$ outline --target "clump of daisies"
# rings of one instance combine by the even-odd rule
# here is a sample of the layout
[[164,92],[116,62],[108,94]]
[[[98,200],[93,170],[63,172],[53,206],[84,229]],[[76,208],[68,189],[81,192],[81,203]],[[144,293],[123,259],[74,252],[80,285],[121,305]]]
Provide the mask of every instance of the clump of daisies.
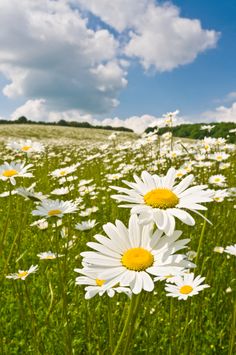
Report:
[[[85,267],[75,270],[83,275],[83,279],[77,277],[77,284],[86,284],[95,288],[91,294],[86,293],[86,299],[98,294],[102,295],[109,290],[119,287],[130,289],[132,294],[138,294],[143,291],[152,292],[155,286],[155,282],[165,280],[176,282],[180,282],[180,277],[190,282],[191,292],[182,294],[191,296],[206,287],[199,286],[198,280],[203,281],[203,279],[198,277],[194,280],[194,274],[189,271],[195,266],[181,250],[187,247],[189,239],[181,239],[182,232],[175,229],[175,216],[185,224],[194,225],[195,221],[187,210],[201,215],[200,210],[206,210],[202,203],[212,201],[212,191],[208,190],[206,185],[197,185],[190,187],[193,180],[193,175],[186,176],[181,182],[175,183],[176,173],[175,168],[170,168],[165,176],[151,175],[145,171],[141,174],[141,179],[134,174],[134,182],[123,181],[131,189],[114,186],[112,187],[122,194],[111,196],[117,200],[126,203],[121,206],[131,208],[131,214],[127,228],[119,219],[114,224],[108,223],[102,227],[106,235],[98,234],[94,236],[95,242],[86,243],[92,250],[81,253]],[[75,229],[84,230],[87,226],[78,224]],[[178,299],[187,299],[183,297]]]
[[[175,229],[175,217],[184,223],[192,226],[196,223],[190,213],[194,212],[202,216],[199,210],[207,210],[203,203],[212,201],[212,191],[208,190],[206,185],[200,185],[190,186],[193,181],[193,175],[189,175],[176,185],[175,180],[177,176],[175,168],[171,168],[164,177],[152,175],[145,171],[141,174],[141,178],[134,175],[135,182],[123,181],[129,188],[113,186],[120,194],[111,196],[117,200],[124,203],[121,207],[131,208],[131,213],[127,227],[121,220],[103,225],[104,234],[95,234],[94,241],[86,243],[90,250],[81,253],[83,268],[75,268],[76,272],[82,275],[76,278],[76,285],[85,285],[85,299],[89,299],[97,295],[113,297],[117,293],[124,293],[131,298],[128,314],[124,327],[116,346],[114,353],[117,353],[126,336],[126,326],[129,322],[130,314],[135,319],[138,309],[137,305],[143,292],[154,292],[156,282],[166,281],[165,290],[168,296],[177,298],[184,301],[210,286],[204,283],[205,277],[195,276],[191,271],[196,265],[187,257],[187,253],[183,252],[191,239],[181,239],[182,231]],[[89,225],[83,224],[76,224],[76,229],[83,230],[89,229]],[[93,227],[93,222],[89,224]]]

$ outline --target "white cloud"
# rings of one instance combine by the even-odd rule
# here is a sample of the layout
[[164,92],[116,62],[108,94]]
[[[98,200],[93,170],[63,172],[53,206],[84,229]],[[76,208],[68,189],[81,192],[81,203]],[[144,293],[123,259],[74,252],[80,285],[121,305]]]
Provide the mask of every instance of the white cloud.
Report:
[[223,106],[223,105],[216,108],[216,109],[202,113],[204,114],[201,115],[209,121],[228,122],[235,122],[236,124],[236,102],[235,102],[229,107]]
[[[192,62],[198,54],[216,45],[218,34],[214,31],[204,30],[199,21],[181,17],[179,9],[169,2],[162,5],[158,4],[153,0],[98,0],[42,0],[38,1],[26,0],[14,0],[8,1],[0,0],[0,71],[9,81],[3,89],[3,94],[12,99],[20,96],[28,100],[22,108],[29,110],[31,117],[37,117],[36,113],[32,112],[36,105],[44,107],[46,117],[50,120],[50,112],[62,113],[75,112],[81,115],[106,113],[119,104],[118,100],[120,91],[127,85],[127,72],[132,59],[137,58],[146,70],[152,67],[161,72],[170,70],[184,64]],[[118,32],[116,33],[107,26],[97,20],[90,22],[88,17],[92,13]],[[139,118],[140,122],[144,119]]]
[[162,5],[158,5],[152,0],[128,0],[130,1],[120,0],[113,1],[107,0],[73,0],[85,8],[101,18],[105,22],[120,32],[126,30],[130,30],[124,49],[124,53],[129,57],[137,57],[146,70],[152,67],[161,72],[171,70],[181,65],[188,64],[195,60],[198,54],[209,48],[214,48],[220,35],[217,32],[203,29],[199,20],[180,17],[180,10],[168,1]]
[[[109,125],[113,127],[124,127],[132,129],[135,133],[141,133],[148,127],[152,127],[157,126],[161,127],[164,126],[165,117],[158,117],[146,114],[139,116],[133,116],[123,119],[118,118],[120,117],[110,118],[106,118],[102,120],[95,119],[91,114],[83,114],[78,110],[56,111],[48,111],[47,102],[43,99],[37,99],[35,100],[29,100],[23,105],[19,107],[12,113],[11,118],[13,120],[17,119],[21,116],[26,116],[30,120],[36,121],[55,122],[61,120],[81,122],[87,122],[93,125],[100,125],[105,126]],[[181,118],[177,118],[177,124],[186,123],[185,119],[180,117]]]
[[126,72],[119,63],[117,56],[119,44],[112,34],[105,29],[93,30],[89,28],[87,22],[78,11],[74,10],[64,1],[45,0],[36,2],[28,0],[19,1],[17,0],[5,1],[0,0],[0,20],[1,24],[0,43],[0,70],[9,80],[9,84],[4,87],[3,92],[6,96],[13,98],[21,96],[31,99],[45,98],[50,108],[56,107],[60,110],[80,108],[83,112],[106,112],[118,104],[117,96],[127,82],[125,78]]

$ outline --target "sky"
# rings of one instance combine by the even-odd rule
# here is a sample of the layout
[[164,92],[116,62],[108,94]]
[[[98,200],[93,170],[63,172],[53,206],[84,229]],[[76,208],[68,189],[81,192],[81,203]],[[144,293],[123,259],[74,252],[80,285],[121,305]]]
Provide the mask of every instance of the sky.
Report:
[[159,125],[163,122],[162,115],[168,112],[179,110],[179,122],[202,122],[227,121],[236,122],[236,0],[216,0],[212,1],[198,0],[178,0],[168,1],[142,0],[42,0],[38,1],[24,0],[0,0],[0,119],[13,120],[24,114],[29,120],[53,122],[61,119],[77,121],[85,121],[95,124],[123,126],[142,132],[147,126]]

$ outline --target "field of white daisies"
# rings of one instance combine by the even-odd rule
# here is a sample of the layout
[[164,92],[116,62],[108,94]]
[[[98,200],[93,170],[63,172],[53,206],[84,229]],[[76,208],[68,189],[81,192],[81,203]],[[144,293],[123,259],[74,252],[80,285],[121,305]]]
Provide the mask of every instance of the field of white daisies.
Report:
[[207,129],[205,139],[197,141],[178,140],[172,137],[171,131],[159,136],[158,131],[140,136],[126,133],[57,127],[8,125],[0,127],[0,299],[0,354],[56,354],[161,354],[165,355],[186,354],[235,354],[236,310],[236,199],[236,147],[222,138],[209,138]]

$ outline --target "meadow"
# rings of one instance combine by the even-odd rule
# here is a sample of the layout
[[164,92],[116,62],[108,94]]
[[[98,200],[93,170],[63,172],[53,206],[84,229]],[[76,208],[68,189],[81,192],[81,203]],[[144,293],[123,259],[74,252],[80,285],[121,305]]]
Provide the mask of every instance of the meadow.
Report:
[[[0,353],[8,355],[15,354],[76,354],[154,354],[173,355],[234,354],[236,350],[236,248],[226,248],[235,244],[236,206],[236,161],[235,146],[222,139],[186,140],[173,139],[170,133],[160,136],[156,132],[140,136],[134,134],[92,129],[21,125],[1,125],[0,130],[0,265],[1,284],[0,303],[1,307],[0,324]],[[168,296],[166,288],[173,282],[176,275],[158,274],[158,265],[154,287],[144,285],[137,291],[132,283],[120,285],[114,281],[111,287],[106,286],[106,280],[92,274],[101,262],[100,257],[89,275],[90,258],[95,258],[94,254],[80,254],[94,247],[95,235],[106,235],[102,225],[119,220],[128,226],[131,214],[128,207],[122,208],[117,198],[110,197],[118,193],[112,186],[128,188],[124,181],[134,182],[134,174],[140,177],[144,171],[163,178],[171,167],[177,169],[172,171],[178,184],[191,174],[195,177],[190,186],[206,185],[212,200],[202,204],[208,209],[200,211],[211,223],[207,221],[193,209],[187,210],[196,222],[192,226],[190,217],[176,218],[176,229],[183,231],[178,240],[189,239],[188,243],[168,244],[168,236],[162,239],[162,246],[171,245],[174,251],[185,255],[179,269],[181,276],[191,273],[205,277],[204,284],[209,286],[193,295],[185,290],[186,299]],[[156,210],[157,205],[150,202],[146,193],[144,200],[147,206]],[[130,269],[140,275],[149,268],[134,268]],[[158,227],[152,221],[150,230],[157,231]],[[43,204],[51,200],[60,200],[54,203]],[[64,206],[59,201],[69,201]],[[163,231],[169,234],[167,228]]]

